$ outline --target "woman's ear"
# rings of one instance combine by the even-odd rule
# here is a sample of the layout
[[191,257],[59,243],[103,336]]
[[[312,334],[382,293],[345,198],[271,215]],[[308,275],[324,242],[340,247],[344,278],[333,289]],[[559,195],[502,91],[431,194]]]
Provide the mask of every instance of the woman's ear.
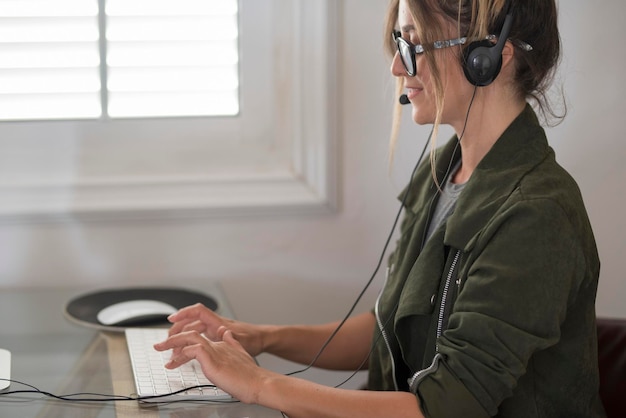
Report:
[[514,70],[515,66],[514,65],[515,52],[515,48],[511,41],[507,41],[503,47],[502,56],[502,72],[510,71],[509,67]]

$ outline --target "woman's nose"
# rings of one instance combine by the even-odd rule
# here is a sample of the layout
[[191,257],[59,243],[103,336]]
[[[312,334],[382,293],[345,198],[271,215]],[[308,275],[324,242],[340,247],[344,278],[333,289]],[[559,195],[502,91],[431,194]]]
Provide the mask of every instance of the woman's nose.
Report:
[[406,70],[403,63],[401,59],[398,51],[396,51],[391,64],[390,70],[393,76],[400,77],[405,76],[407,75]]

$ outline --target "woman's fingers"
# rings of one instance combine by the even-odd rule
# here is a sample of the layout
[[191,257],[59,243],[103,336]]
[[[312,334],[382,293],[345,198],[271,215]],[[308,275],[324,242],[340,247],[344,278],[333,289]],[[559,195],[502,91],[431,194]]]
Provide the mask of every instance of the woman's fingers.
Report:
[[258,380],[259,368],[254,360],[237,340],[230,329],[223,326],[216,329],[216,335],[220,338],[212,342],[196,331],[182,332],[168,337],[165,341],[155,344],[154,348],[159,351],[172,350],[172,357],[165,367],[169,369],[173,369],[181,366],[193,359],[197,360],[200,364],[204,374],[215,384],[223,390],[243,401],[255,398],[250,393],[248,386],[259,387]]
[[197,303],[183,308],[172,314],[168,318],[169,321],[174,323],[179,322],[189,322],[199,320],[206,322],[219,319],[218,315],[216,315],[213,311],[201,304]]
[[[226,328],[230,329],[232,335],[245,350],[248,353],[253,356],[257,355],[262,352],[263,348],[262,334],[253,325],[224,318],[199,303],[183,308],[167,318],[172,324],[168,332],[169,337],[179,334],[183,334],[189,332],[194,332],[202,335],[212,341],[222,341],[224,333]],[[174,354],[179,354],[176,350]]]
[[164,366],[167,368],[174,368],[182,365],[195,358],[194,351],[187,348],[197,346],[201,347],[206,344],[210,344],[210,341],[209,341],[197,332],[193,331],[186,332],[178,333],[167,338],[165,341],[155,344],[154,347],[157,351],[163,351],[172,350],[172,355],[169,362]]
[[170,336],[183,332],[192,331],[196,331],[199,333],[206,333],[209,338],[214,338],[213,331],[222,324],[223,320],[215,313],[201,304],[196,304],[181,309],[167,318],[173,324],[168,332]]
[[185,346],[191,344],[196,344],[200,343],[204,341],[209,341],[197,332],[193,331],[177,333],[168,337],[165,341],[155,344],[154,346],[157,351],[165,351],[169,349],[174,349]]

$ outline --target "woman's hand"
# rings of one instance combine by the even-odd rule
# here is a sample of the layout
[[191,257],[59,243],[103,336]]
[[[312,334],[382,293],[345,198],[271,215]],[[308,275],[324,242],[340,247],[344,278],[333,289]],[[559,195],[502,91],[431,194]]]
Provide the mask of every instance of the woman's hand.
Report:
[[[217,329],[210,331],[213,335],[211,341],[195,330],[171,333],[167,340],[153,346],[158,351],[165,351],[172,348],[172,357],[165,367],[169,369],[174,369],[194,359],[200,363],[203,373],[217,386],[244,403],[256,403],[262,386],[264,370],[259,367],[247,351],[237,340],[230,329],[220,325]],[[211,318],[211,328],[218,317],[213,313],[216,318]]]
[[184,308],[169,316],[168,320],[173,324],[169,331],[169,336],[172,337],[178,334],[194,331],[199,334],[201,334],[211,341],[223,341],[223,330],[219,331],[223,328],[228,329],[234,338],[245,350],[249,354],[254,357],[261,353],[264,349],[263,338],[261,327],[246,323],[232,320],[223,317],[201,304],[196,304]]

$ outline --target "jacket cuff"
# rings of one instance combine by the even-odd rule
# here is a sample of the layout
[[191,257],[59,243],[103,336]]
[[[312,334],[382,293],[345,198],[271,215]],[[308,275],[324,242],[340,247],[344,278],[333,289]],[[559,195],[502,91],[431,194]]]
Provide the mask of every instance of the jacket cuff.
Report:
[[433,361],[432,365],[417,377],[411,386],[411,391],[419,397],[422,410],[426,418],[456,417],[479,418],[490,418],[489,414],[448,367],[443,357],[438,354]]

